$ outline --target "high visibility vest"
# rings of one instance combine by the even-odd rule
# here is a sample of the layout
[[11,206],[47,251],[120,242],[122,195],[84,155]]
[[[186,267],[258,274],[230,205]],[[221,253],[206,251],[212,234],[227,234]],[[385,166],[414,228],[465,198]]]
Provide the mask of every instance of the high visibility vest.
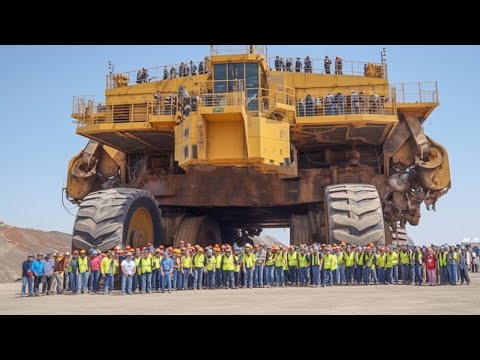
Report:
[[333,255],[332,253],[332,263],[331,270],[333,271],[338,269],[338,258],[335,252]]
[[223,261],[222,269],[225,271],[234,271],[235,267],[235,259],[233,255],[233,254],[229,256],[225,254],[226,255],[223,255],[222,263]]
[[396,251],[392,251],[392,265],[398,265],[398,253]]
[[350,267],[354,265],[354,254],[352,251],[350,254],[346,253],[344,255],[345,261],[345,265],[346,267]]
[[234,255],[235,263],[234,273],[235,272],[240,272],[240,264],[238,263],[240,259],[239,255]]
[[332,254],[325,254],[323,258],[323,268],[326,270],[332,270],[332,268],[336,266],[336,256]]
[[80,257],[78,259],[78,264],[79,272],[82,273],[86,273],[88,270],[88,258],[85,256],[84,258]]
[[190,257],[182,256],[181,261],[182,267],[185,268],[189,269],[192,268],[192,258]]
[[385,268],[392,268],[393,266],[393,252],[392,254],[388,253],[386,255],[386,261]]
[[275,254],[275,260],[274,258],[275,267],[283,267],[284,263],[284,257],[282,253],[280,252],[279,252]]
[[448,252],[443,252],[445,253],[439,253],[438,258],[439,267],[443,267],[447,266],[447,258]]
[[406,265],[404,264],[409,264],[410,256],[408,249],[406,252],[402,250],[400,250],[400,263]]
[[160,265],[162,258],[158,256],[154,256],[152,257],[153,261],[153,266],[152,270],[155,269],[160,269]]
[[151,273],[153,269],[153,263],[152,259],[147,257],[148,258],[142,258],[140,262],[141,268],[141,273],[143,274],[147,273]]
[[101,264],[102,273],[106,274],[109,273],[110,273],[110,266],[112,261],[113,261],[113,263],[111,275],[115,275],[116,273],[116,269],[118,265],[118,263],[116,260],[112,260],[108,258],[108,257],[103,258]]
[[206,260],[206,270],[208,271],[212,271],[215,265],[216,268],[216,258],[214,256],[208,257],[207,255]]
[[293,253],[288,252],[287,254],[288,266],[291,267],[295,267],[299,266],[299,263],[297,255],[298,255],[297,252],[294,251]]
[[254,254],[250,253],[249,255],[245,254],[243,255],[242,260],[245,265],[246,269],[251,268],[254,266],[256,260],[256,256]]
[[414,255],[413,259],[417,258],[416,263],[421,264],[422,264],[423,260],[423,253],[422,255],[421,251],[417,251],[417,254],[414,254]]
[[379,268],[383,268],[385,267],[386,259],[386,255],[384,252],[383,254],[379,254],[377,257],[377,264],[376,264]]
[[142,257],[136,257],[134,258],[137,271],[135,272],[139,275],[141,275],[141,270],[139,266],[141,258]]
[[372,254],[369,254],[367,253],[365,257],[366,266],[370,268],[374,265],[375,260],[375,256],[372,252]]
[[266,256],[266,266],[270,266],[274,265],[275,262],[274,255],[273,253],[267,253]]
[[204,267],[205,259],[205,258],[204,254],[195,254],[193,259],[194,267],[196,268],[200,268]]
[[359,257],[359,253],[356,253],[355,257],[355,261],[357,265],[363,266],[364,265],[364,261],[365,253],[361,253]]
[[341,253],[336,253],[337,259],[337,263],[338,265],[342,265],[343,263],[344,256],[343,252],[339,252]]
[[311,254],[311,265],[314,266],[319,266],[320,264],[320,254],[318,253],[316,254]]
[[216,254],[215,263],[215,268],[218,270],[220,270],[222,265],[222,256],[223,256],[222,254],[218,254],[217,256]]
[[306,254],[303,254],[302,256],[301,252],[299,255],[298,253],[298,263],[300,268],[304,268],[308,267],[308,259]]

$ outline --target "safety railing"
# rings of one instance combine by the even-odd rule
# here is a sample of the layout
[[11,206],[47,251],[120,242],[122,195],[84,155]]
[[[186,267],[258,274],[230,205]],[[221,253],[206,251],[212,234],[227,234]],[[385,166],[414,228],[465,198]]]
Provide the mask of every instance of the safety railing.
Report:
[[211,56],[222,55],[248,54],[258,54],[266,56],[267,54],[267,45],[210,45],[210,52]]
[[329,94],[322,96],[308,96],[303,99],[297,99],[296,104],[296,117],[317,116],[344,115],[365,114],[393,115],[397,112],[394,98],[386,98],[377,94],[355,93],[350,95],[336,94],[337,95]]
[[423,82],[401,83],[391,84],[391,92],[396,91],[396,99],[397,103],[438,103],[438,87],[436,81],[432,81],[430,82]]
[[105,114],[107,110],[107,107],[104,103],[96,102],[94,96],[86,95],[88,96],[74,96],[72,104],[72,117],[78,120],[78,125],[82,126],[93,123],[93,118],[101,118],[103,114]]
[[364,76],[382,78],[387,78],[387,63],[379,63],[352,61],[348,61],[332,59],[327,60],[318,58],[296,58],[290,57],[286,58],[276,57],[269,57],[269,64],[271,71],[295,72],[325,74],[336,74],[347,75]]
[[280,104],[295,106],[295,90],[286,86],[274,84],[270,84],[270,88],[268,89],[262,88],[258,89],[259,96],[260,102],[260,112],[264,112],[273,111],[275,105]]
[[201,107],[214,107],[237,106],[245,106],[245,92],[231,92],[229,93],[205,93],[199,95],[198,106]]
[[145,83],[154,81],[158,81],[181,77],[187,77],[200,74],[205,74],[209,72],[205,61],[198,61],[194,62],[192,61],[178,64],[166,65],[148,68],[143,68],[136,70],[112,74],[107,75],[106,80],[106,85],[107,89],[111,89]]

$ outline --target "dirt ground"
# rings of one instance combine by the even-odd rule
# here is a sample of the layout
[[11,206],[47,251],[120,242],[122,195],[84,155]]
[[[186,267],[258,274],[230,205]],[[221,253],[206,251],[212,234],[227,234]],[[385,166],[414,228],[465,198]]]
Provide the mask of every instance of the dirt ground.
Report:
[[20,283],[0,284],[0,314],[480,314],[480,274],[471,274],[472,283],[468,286],[405,286],[401,285],[310,288],[285,288],[222,290],[179,291],[168,294],[122,295],[117,293],[110,295],[58,295],[20,298]]

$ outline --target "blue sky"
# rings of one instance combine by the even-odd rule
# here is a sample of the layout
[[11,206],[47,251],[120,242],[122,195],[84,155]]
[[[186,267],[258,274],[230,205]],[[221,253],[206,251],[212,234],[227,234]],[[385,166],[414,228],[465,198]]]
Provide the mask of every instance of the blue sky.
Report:
[[[127,71],[139,68],[201,59],[209,53],[209,46],[0,46],[0,145],[0,220],[16,226],[71,232],[74,218],[64,210],[61,200],[61,190],[65,183],[67,164],[70,158],[84,147],[87,140],[75,134],[75,125],[70,117],[72,96],[91,94],[103,100],[108,59],[114,63],[116,71]],[[430,81],[438,80],[440,105],[426,122],[425,128],[428,135],[445,146],[449,153],[452,177],[452,190],[438,202],[436,213],[428,212],[423,206],[420,226],[408,228],[409,233],[417,243],[457,243],[465,237],[480,237],[479,196],[479,165],[480,123],[479,111],[480,93],[480,46],[386,46],[390,82]],[[316,58],[341,56],[345,60],[372,61],[379,62],[381,46],[280,46],[269,46],[269,56],[310,56]],[[276,229],[268,232],[285,241],[289,239],[288,230]],[[66,201],[66,206],[74,212],[75,208]]]

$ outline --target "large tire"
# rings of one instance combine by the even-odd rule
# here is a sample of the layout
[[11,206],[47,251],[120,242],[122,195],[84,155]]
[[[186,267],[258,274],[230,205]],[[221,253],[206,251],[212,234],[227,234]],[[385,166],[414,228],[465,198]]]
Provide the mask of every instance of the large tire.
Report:
[[[98,191],[91,193],[80,203],[73,231],[73,249],[86,249],[95,248],[104,251],[109,250],[117,246],[124,246],[129,245],[139,247],[145,246],[148,242],[157,246],[163,243],[163,237],[160,222],[160,213],[158,205],[155,199],[148,191],[128,188],[117,188]],[[135,224],[142,219],[141,215],[147,219],[144,232],[141,226]]]
[[309,219],[308,215],[298,215],[292,214],[290,224],[290,245],[310,244],[312,241],[311,233],[309,223]]
[[344,241],[347,243],[352,243],[358,246],[367,246],[370,242],[377,246],[385,244],[385,238],[384,219],[380,199],[377,190],[374,186],[362,184],[339,184],[325,187],[325,212],[327,227],[327,234],[329,243],[340,243]]
[[174,243],[173,242],[174,247],[178,247],[181,240],[183,240],[185,244],[190,243],[192,246],[197,244],[203,247],[210,245],[219,244],[221,243],[221,234],[219,225],[215,220],[207,216],[200,216],[196,217],[190,217],[184,218],[175,236]]

